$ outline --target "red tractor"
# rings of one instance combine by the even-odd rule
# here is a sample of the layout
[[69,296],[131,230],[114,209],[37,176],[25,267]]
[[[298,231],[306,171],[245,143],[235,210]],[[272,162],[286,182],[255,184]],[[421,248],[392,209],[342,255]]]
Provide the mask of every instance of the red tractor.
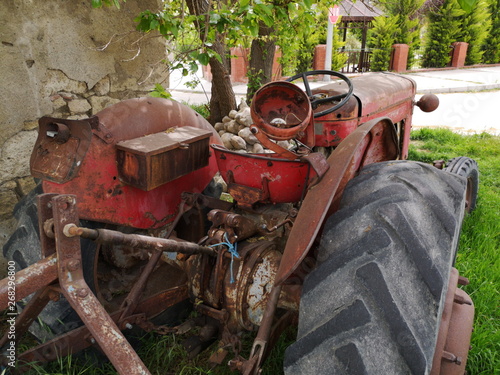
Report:
[[[407,160],[413,105],[429,112],[438,106],[437,97],[428,94],[415,103],[416,85],[410,78],[388,73],[369,73],[351,79],[333,71],[314,71],[290,78],[304,80],[305,92],[289,81],[270,82],[256,93],[251,105],[251,132],[270,153],[240,153],[223,147],[220,136],[208,122],[190,108],[170,100],[155,98],[128,99],[82,121],[42,117],[31,161],[31,172],[42,183],[15,208],[19,226],[3,249],[9,264],[9,276],[0,283],[0,306],[16,319],[1,341],[7,366],[51,360],[96,345],[104,352],[121,375],[150,373],[122,333],[135,327],[166,334],[183,333],[195,324],[202,326],[189,341],[188,350],[196,354],[218,339],[220,349],[210,359],[247,374],[257,374],[277,339],[287,326],[298,324],[297,340],[285,352],[284,368],[285,374],[464,374],[474,312],[471,299],[456,285],[468,282],[453,268],[463,216],[475,206],[478,176],[476,162],[464,157],[452,159],[444,169]],[[50,340],[18,354],[15,343],[28,329],[36,336]],[[241,332],[257,331],[249,357],[241,355]],[[307,78],[311,76],[330,75],[340,79],[312,91]],[[211,180],[217,172],[225,181],[230,199],[222,200],[220,187]],[[197,318],[185,320],[185,312],[196,310]],[[50,334],[40,328],[40,321],[51,329]],[[281,140],[289,140],[292,147],[282,147]]]

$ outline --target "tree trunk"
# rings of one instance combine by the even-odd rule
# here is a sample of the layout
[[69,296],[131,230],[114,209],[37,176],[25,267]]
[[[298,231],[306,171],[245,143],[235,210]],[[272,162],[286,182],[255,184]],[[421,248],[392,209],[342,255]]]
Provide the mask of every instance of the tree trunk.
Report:
[[236,109],[236,101],[230,78],[230,71],[229,67],[231,59],[226,57],[225,45],[218,41],[211,46],[222,58],[222,63],[214,57],[210,58],[209,63],[212,74],[212,84],[210,106],[210,116],[209,120],[213,125],[217,122],[221,122],[223,117],[229,114],[231,110]]
[[273,28],[267,27],[262,24],[259,28],[259,37],[253,40],[252,40],[249,63],[249,80],[247,88],[247,101],[250,103],[256,91],[263,85],[271,81],[275,50],[275,40],[272,34],[274,32]]
[[[236,101],[235,96],[230,79],[230,62],[227,56],[227,49],[222,39],[216,35],[216,41],[211,48],[218,53],[222,59],[222,63],[215,58],[210,58],[209,63],[212,75],[212,84],[210,106],[210,115],[209,122],[213,124],[222,121],[222,118],[229,113],[232,109],[236,109]],[[191,14],[197,16],[204,15],[208,15],[209,8],[209,2],[202,0],[186,0],[187,5]],[[200,35],[200,40],[204,43],[205,29],[210,27],[207,16],[204,24],[199,23],[198,28]]]

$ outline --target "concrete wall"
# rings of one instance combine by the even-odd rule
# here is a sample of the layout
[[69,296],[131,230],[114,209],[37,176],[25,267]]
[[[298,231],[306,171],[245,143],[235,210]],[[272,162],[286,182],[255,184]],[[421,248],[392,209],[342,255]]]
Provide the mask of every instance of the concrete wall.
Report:
[[[159,9],[160,0],[128,0],[120,10],[114,8],[92,9],[90,0],[73,1],[69,0],[2,0],[0,4],[0,194],[0,248],[13,228],[12,209],[18,200],[33,188],[34,184],[29,172],[29,159],[37,134],[37,120],[44,115],[68,118],[81,118],[94,114],[103,108],[122,99],[145,95],[156,83],[164,81],[167,77],[163,67],[159,62],[166,57],[163,38],[142,35],[135,31],[134,19],[142,9]],[[101,51],[101,47],[111,41],[108,47]]]

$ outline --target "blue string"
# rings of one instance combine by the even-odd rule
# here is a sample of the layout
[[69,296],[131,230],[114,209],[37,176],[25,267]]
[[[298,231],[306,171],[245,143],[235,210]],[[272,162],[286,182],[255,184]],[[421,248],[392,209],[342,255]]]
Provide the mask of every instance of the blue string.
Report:
[[239,254],[237,251],[237,243],[231,244],[233,243],[230,243],[226,232],[224,235],[224,240],[226,241],[216,244],[208,246],[210,247],[214,247],[222,245],[224,245],[228,247],[228,251],[231,255],[230,272],[230,283],[232,284],[235,282],[233,274],[233,267],[234,257],[239,258],[240,258]]

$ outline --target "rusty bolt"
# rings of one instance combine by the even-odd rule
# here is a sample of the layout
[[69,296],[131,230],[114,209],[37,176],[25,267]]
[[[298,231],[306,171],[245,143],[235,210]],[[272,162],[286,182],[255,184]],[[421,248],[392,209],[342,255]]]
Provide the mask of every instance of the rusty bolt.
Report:
[[457,365],[461,365],[462,363],[462,359],[454,354],[447,351],[443,351],[442,356],[443,359],[449,362],[457,364]]
[[443,160],[436,160],[434,161],[433,162],[433,166],[437,168],[438,169],[443,169],[445,165],[445,161]]
[[78,230],[79,229],[74,223],[70,223],[70,224],[65,225],[63,229],[63,234],[67,237],[73,237],[79,235]]
[[462,296],[455,294],[454,298],[454,302],[462,305],[464,304],[468,305],[472,305],[472,302],[466,299]]
[[86,298],[88,295],[88,290],[85,288],[81,288],[77,290],[76,295],[81,298]]
[[54,229],[54,219],[52,218],[48,219],[43,223],[43,228],[45,233],[47,237],[53,239],[55,238]]
[[67,263],[67,267],[69,271],[75,271],[80,267],[81,263],[79,260],[75,259],[72,260],[71,260]]
[[470,282],[469,281],[466,277],[460,276],[459,276],[458,280],[458,284],[461,285],[469,285]]

